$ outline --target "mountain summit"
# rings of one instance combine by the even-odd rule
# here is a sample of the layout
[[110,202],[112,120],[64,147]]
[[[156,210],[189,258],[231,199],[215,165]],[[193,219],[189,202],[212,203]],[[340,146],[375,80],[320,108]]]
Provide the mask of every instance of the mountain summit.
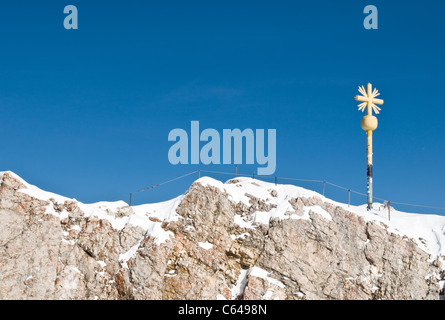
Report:
[[368,299],[439,299],[442,291],[443,257],[445,249],[445,217],[405,213],[393,210],[391,221],[386,220],[386,210],[368,212],[365,206],[349,206],[328,199],[315,192],[291,185],[276,185],[248,178],[231,179],[225,183],[206,177],[200,178],[192,184],[185,194],[166,202],[129,207],[124,201],[87,204],[47,192],[29,184],[12,172],[0,172],[0,299]]

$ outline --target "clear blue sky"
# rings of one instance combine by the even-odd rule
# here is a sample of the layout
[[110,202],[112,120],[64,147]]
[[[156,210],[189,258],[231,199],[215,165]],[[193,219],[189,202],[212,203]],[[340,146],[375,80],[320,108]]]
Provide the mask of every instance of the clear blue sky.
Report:
[[[143,188],[197,169],[197,166],[171,165],[168,160],[168,132],[176,127],[189,130],[190,120],[199,120],[202,128],[277,129],[277,176],[327,180],[362,192],[366,192],[366,137],[360,126],[361,114],[354,99],[358,86],[371,82],[379,89],[385,102],[374,137],[374,194],[395,201],[445,206],[444,76],[445,72],[444,2],[435,0],[411,1],[347,0],[341,1],[168,1],[25,1],[17,0],[0,3],[0,171],[11,170],[41,188],[86,202],[94,202]],[[165,200],[184,192],[194,178],[135,195],[135,203]],[[71,3],[79,9],[79,30],[63,29],[63,8]],[[363,9],[370,3],[379,8],[379,30],[365,30]],[[328,189],[327,195],[343,202],[347,201],[347,194]],[[206,167],[211,170],[234,171],[234,166],[221,165]],[[239,172],[252,172],[257,166],[239,166]],[[365,203],[367,199],[353,197],[353,203]],[[320,191],[320,185],[300,184]]]

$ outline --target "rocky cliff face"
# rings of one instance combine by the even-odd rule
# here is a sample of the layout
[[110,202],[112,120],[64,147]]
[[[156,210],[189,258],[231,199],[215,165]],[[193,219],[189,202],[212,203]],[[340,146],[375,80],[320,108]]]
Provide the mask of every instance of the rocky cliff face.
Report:
[[89,205],[40,191],[10,172],[1,175],[0,196],[0,299],[439,299],[439,282],[442,269],[440,261],[419,247],[417,240],[392,232],[382,219],[369,219],[310,191],[295,187],[274,185],[250,179],[230,180],[226,184],[207,178],[196,181],[183,196],[161,204],[129,207],[124,202]]

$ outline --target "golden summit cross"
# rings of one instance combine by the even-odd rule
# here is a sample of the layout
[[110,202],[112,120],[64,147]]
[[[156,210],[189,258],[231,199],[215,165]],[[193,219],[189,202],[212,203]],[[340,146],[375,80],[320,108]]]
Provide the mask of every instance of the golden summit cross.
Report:
[[373,196],[373,144],[372,139],[373,135],[373,131],[377,129],[378,125],[378,119],[373,115],[372,110],[377,114],[382,110],[376,105],[383,105],[385,101],[375,98],[380,95],[377,89],[373,89],[371,83],[367,83],[367,91],[363,86],[359,87],[359,91],[362,95],[355,96],[355,100],[363,103],[358,105],[360,111],[365,111],[367,108],[367,115],[362,118],[361,123],[362,128],[367,134],[367,198],[368,210],[372,210]]

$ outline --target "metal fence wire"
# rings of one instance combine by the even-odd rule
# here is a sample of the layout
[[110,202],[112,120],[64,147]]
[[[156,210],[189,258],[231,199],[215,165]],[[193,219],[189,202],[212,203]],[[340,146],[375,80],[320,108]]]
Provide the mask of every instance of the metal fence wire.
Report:
[[[204,170],[199,169],[177,177],[162,182],[155,185],[149,186],[142,189],[127,193],[105,200],[106,201],[112,201],[120,199],[124,197],[129,197],[129,205],[132,206],[132,199],[134,194],[157,188],[163,185],[174,182],[197,173],[199,179],[202,173],[211,174],[216,174],[233,176],[234,178],[239,177],[251,177],[254,179],[273,179],[276,186],[279,180],[282,181],[292,181],[305,182],[318,183],[322,184],[322,195],[325,196],[327,185],[348,192],[348,206],[351,206],[351,193],[366,197],[368,196],[363,193],[341,186],[325,180],[299,179],[299,178],[264,176],[252,174],[247,174],[239,173],[236,165],[234,172],[227,172]],[[427,205],[392,201],[374,196],[373,198],[377,200],[383,201],[388,209],[388,217],[390,220],[390,212],[392,204],[429,209],[440,210],[445,210],[445,207],[439,207]]]

